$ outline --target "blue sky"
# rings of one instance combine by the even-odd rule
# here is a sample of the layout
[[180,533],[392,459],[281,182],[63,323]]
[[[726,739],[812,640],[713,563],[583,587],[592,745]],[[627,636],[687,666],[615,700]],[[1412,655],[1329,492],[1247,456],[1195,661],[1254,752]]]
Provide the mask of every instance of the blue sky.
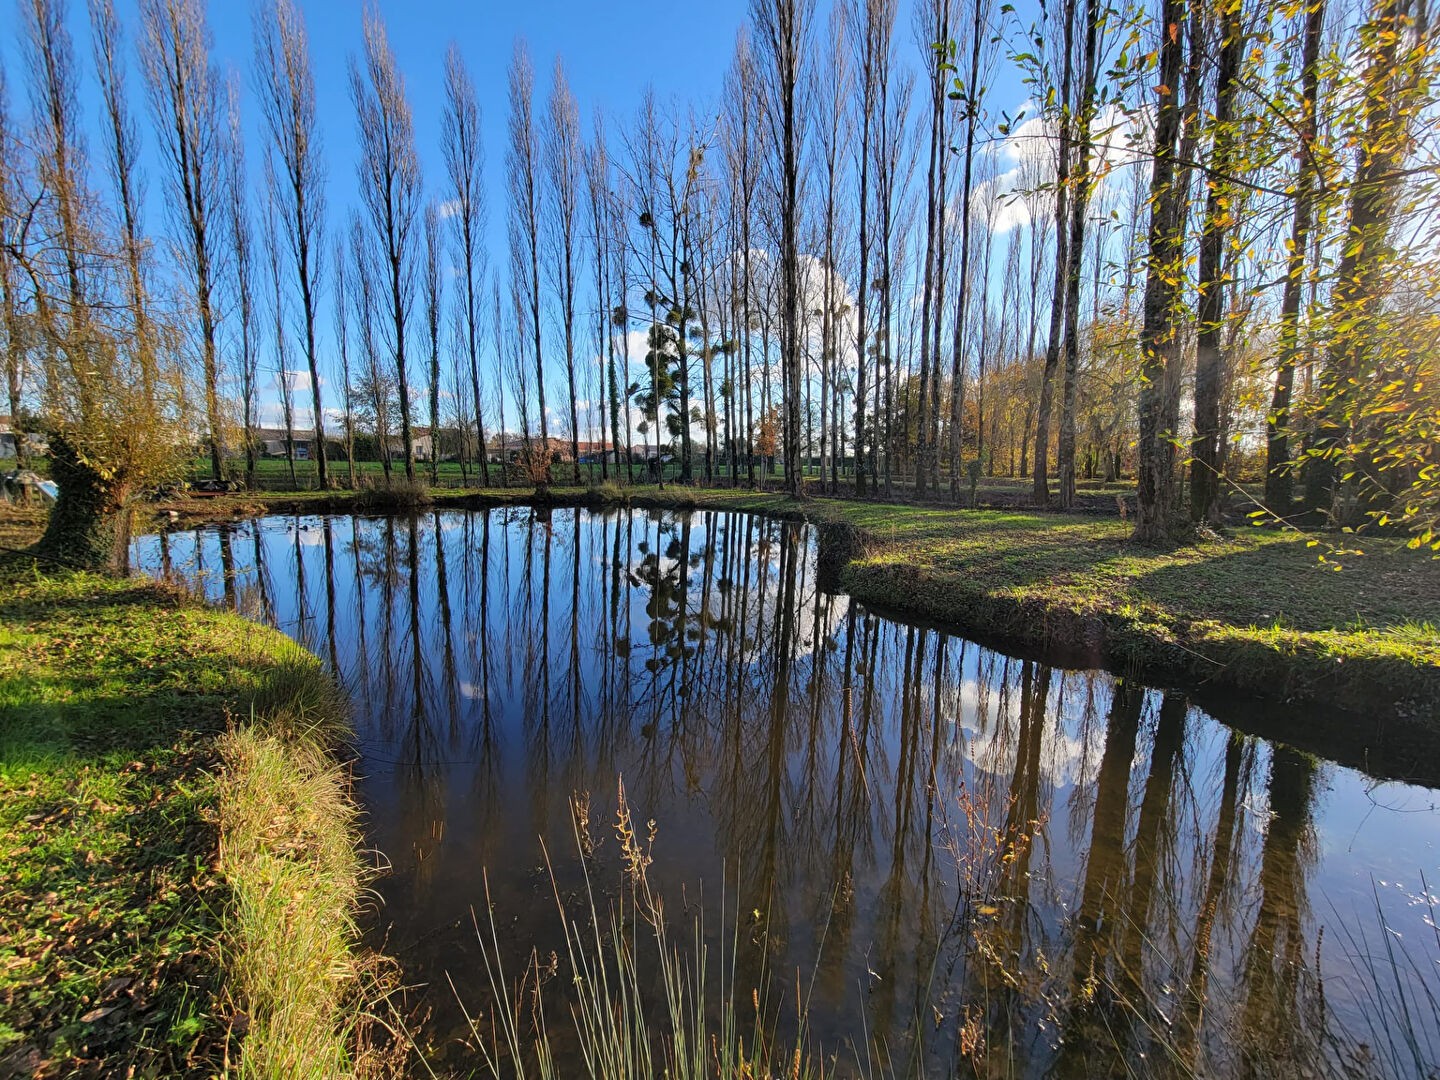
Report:
[[[451,40],[458,42],[475,83],[484,118],[489,203],[495,255],[499,257],[504,198],[503,170],[506,135],[507,71],[516,37],[526,38],[536,72],[536,103],[544,105],[556,56],[561,55],[587,131],[594,107],[629,119],[647,82],[662,96],[712,101],[717,95],[746,6],[741,0],[706,0],[697,4],[670,0],[624,0],[614,3],[538,0],[504,3],[493,0],[383,0],[379,5],[407,85],[428,188],[441,198],[445,170],[440,150],[444,53]],[[361,0],[299,0],[309,31],[318,92],[318,112],[331,165],[332,209],[354,201],[355,128],[347,75],[348,58],[361,50]],[[251,59],[251,4],[215,2],[210,6],[218,60],[249,70]],[[656,46],[661,38],[683,44],[683,50]]]
[[[443,103],[443,56],[452,39],[460,44],[483,108],[492,271],[506,266],[504,160],[506,141],[507,69],[517,37],[526,39],[536,73],[537,113],[544,109],[556,56],[562,56],[587,137],[595,108],[604,109],[612,142],[631,121],[645,88],[653,85],[660,103],[707,110],[716,107],[739,29],[748,19],[748,0],[617,0],[605,4],[572,0],[467,3],[460,0],[378,0],[407,87],[429,198],[446,198],[440,138]],[[355,122],[348,81],[348,62],[361,48],[362,0],[298,0],[308,29],[317,86],[319,126],[328,164],[328,227],[339,230],[357,199]],[[248,0],[209,0],[214,59],[221,70],[236,70],[243,81],[253,208],[259,221],[258,189],[264,145],[251,86],[253,3]],[[148,192],[145,226],[152,236],[161,236],[168,226],[163,208],[166,186],[155,154],[153,132],[133,47],[139,28],[138,0],[115,0],[131,50],[127,60],[131,103],[141,135]],[[91,45],[84,0],[67,0],[78,63],[87,80],[80,93],[85,123],[93,131],[99,124],[98,94],[89,73]],[[1001,55],[987,102],[993,118],[1002,108],[1013,112],[1024,96],[1019,79]],[[22,120],[27,105],[15,34],[0,33],[0,57],[6,65],[17,120]],[[911,4],[901,0],[895,37],[902,64],[916,69],[920,59]],[[100,169],[99,138],[92,135],[93,183],[108,198],[108,185]],[[824,42],[830,3],[817,3],[813,30],[817,43]],[[274,422],[279,391],[273,384],[262,390],[266,422]],[[322,302],[322,351],[330,353],[331,321],[327,295]],[[15,20],[19,0],[0,0],[4,26]],[[308,423],[308,392],[297,396],[297,422]],[[337,380],[328,378],[327,406],[338,405]],[[262,372],[272,371],[272,360],[263,356]]]
[[[452,39],[460,44],[483,111],[491,219],[500,256],[508,66],[517,37],[526,39],[536,71],[536,103],[544,106],[556,57],[561,55],[587,131],[596,106],[615,121],[631,118],[646,85],[653,85],[659,98],[713,105],[732,54],[737,30],[748,16],[746,0],[621,0],[605,4],[567,0],[525,0],[519,3],[453,0],[379,0],[378,5],[407,84],[427,186],[437,199],[443,195],[444,174],[440,146],[444,54]],[[317,87],[319,125],[329,164],[331,224],[336,226],[355,199],[355,122],[348,81],[348,61],[361,50],[362,0],[297,0],[308,29]],[[238,71],[245,82],[251,177],[258,179],[262,145],[257,107],[249,97],[253,52],[252,3],[241,0],[210,0],[209,13],[217,65]],[[117,9],[133,52],[128,58],[131,98],[145,146],[150,198],[147,225],[153,231],[163,230],[161,182],[133,48],[139,28],[138,0],[117,0]],[[90,43],[84,0],[67,0],[78,62],[89,79]],[[5,33],[0,43],[16,112],[24,112],[24,91],[15,36]],[[81,90],[85,122],[93,127],[99,120],[93,81]],[[11,24],[21,0],[1,0],[4,24]]]

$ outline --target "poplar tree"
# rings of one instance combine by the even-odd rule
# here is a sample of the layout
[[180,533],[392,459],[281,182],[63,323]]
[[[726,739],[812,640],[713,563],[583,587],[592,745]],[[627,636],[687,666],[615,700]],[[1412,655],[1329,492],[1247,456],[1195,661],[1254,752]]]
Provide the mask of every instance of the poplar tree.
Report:
[[223,135],[220,117],[219,80],[209,56],[210,38],[203,0],[141,0],[144,37],[140,53],[159,142],[166,169],[167,203],[197,316],[207,437],[213,479],[223,478],[223,418],[221,413],[217,291],[222,253],[221,232],[215,220],[221,190]]
[[317,325],[323,249],[326,171],[317,129],[314,79],[303,17],[293,0],[273,0],[255,12],[255,78],[260,107],[270,142],[266,168],[274,171],[285,224],[283,231],[299,292],[303,348],[309,376],[316,463],[320,488],[329,486],[324,424],[325,414],[317,348]]
[[563,65],[557,57],[550,99],[544,150],[551,208],[550,220],[553,254],[553,283],[557,296],[565,352],[573,481],[577,486],[580,482],[578,435],[578,393],[576,379],[575,324],[577,242],[577,219],[582,163],[578,110],[565,77]]
[[810,0],[752,0],[752,20],[765,55],[766,108],[779,221],[780,301],[780,350],[784,383],[784,461],[786,490],[793,495],[802,495],[801,426],[802,368],[800,330],[801,302],[799,265],[800,183],[801,159],[804,134],[802,79],[812,5]]
[[383,23],[375,9],[368,8],[364,17],[364,64],[350,60],[350,84],[357,115],[360,156],[357,167],[361,198],[384,280],[389,351],[392,357],[399,397],[398,406],[407,480],[414,481],[414,452],[407,352],[410,319],[415,287],[415,230],[420,212],[421,178],[412,120],[403,77],[397,68]]
[[[506,157],[513,299],[522,306],[517,308],[529,335],[525,351],[533,358],[541,458],[539,464],[532,463],[542,485],[549,483],[551,454],[548,430],[543,349],[540,258],[542,201],[541,196],[541,151],[533,106],[534,73],[524,42],[517,40],[509,70],[509,144]],[[516,380],[517,390],[529,386],[527,377]],[[523,420],[529,403],[520,402]],[[528,444],[528,421],[523,431]]]
[[487,219],[483,177],[484,159],[480,112],[473,85],[458,48],[453,42],[447,51],[445,66],[446,105],[442,117],[442,148],[445,158],[452,212],[450,216],[453,243],[458,266],[463,341],[474,407],[473,419],[480,456],[482,483],[488,487],[490,479],[483,414],[479,356],[480,312],[487,260],[484,236]]

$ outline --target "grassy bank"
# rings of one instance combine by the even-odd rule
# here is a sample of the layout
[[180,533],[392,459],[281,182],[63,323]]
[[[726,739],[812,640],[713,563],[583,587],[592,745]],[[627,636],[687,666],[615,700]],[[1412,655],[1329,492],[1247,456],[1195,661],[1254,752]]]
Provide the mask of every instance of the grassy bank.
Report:
[[[1295,698],[1355,709],[1387,708],[1424,718],[1440,707],[1440,563],[1390,540],[1368,540],[1336,570],[1302,534],[1252,528],[1197,543],[1155,548],[1129,543],[1130,525],[1115,515],[1065,515],[1032,511],[967,510],[818,499],[798,503],[778,495],[732,492],[667,494],[663,502],[678,498],[701,505],[797,516],[839,531],[849,548],[840,581],[850,594],[873,606],[930,618],[1025,647],[1047,650],[1068,661],[1235,690],[1271,699]],[[654,491],[635,495],[642,502],[661,501]]]
[[[605,485],[594,489],[551,489],[552,502],[594,501],[743,510],[803,518],[833,530],[843,541],[841,584],[871,606],[936,620],[1009,644],[1045,651],[1073,663],[1099,666],[1268,698],[1312,701],[1353,709],[1383,709],[1423,718],[1440,710],[1440,636],[1434,624],[1440,605],[1440,563],[1383,538],[1361,542],[1364,554],[1343,557],[1343,570],[1320,561],[1304,535],[1270,529],[1240,529],[1226,537],[1160,549],[1129,544],[1130,526],[1115,514],[1059,514],[1020,510],[971,510],[819,498],[800,502],[765,492]],[[224,517],[268,507],[292,511],[348,508],[348,494],[312,494],[217,500],[182,508],[188,518]],[[514,488],[483,491],[432,490],[437,505],[493,505],[526,500],[530,492]]]
[[[331,752],[343,715],[337,692],[315,659],[279,633],[205,607],[169,586],[67,572],[11,556],[0,569],[0,1074],[55,1076],[194,1075],[335,1076],[354,1070],[354,1018],[369,980],[352,922],[364,877],[347,777]],[[39,529],[40,519],[0,508],[0,544],[18,547]]]

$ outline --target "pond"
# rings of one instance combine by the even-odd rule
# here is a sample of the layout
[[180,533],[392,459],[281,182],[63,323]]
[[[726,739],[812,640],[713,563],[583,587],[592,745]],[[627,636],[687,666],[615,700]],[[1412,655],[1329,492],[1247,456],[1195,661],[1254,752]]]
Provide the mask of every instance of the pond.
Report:
[[[386,861],[368,931],[401,965],[437,1068],[479,1068],[497,962],[501,986],[539,977],[561,1060],[577,1053],[567,998],[575,983],[558,907],[580,926],[593,903],[605,950],[610,908],[640,887],[663,900],[671,940],[692,965],[703,942],[709,983],[726,983],[739,1021],[753,1027],[756,1002],[789,1039],[803,1015],[805,1044],[828,1061],[827,1075],[1300,1075],[1302,1070],[1421,1076],[1440,1059],[1433,885],[1440,880],[1435,791],[1381,780],[1226,725],[1226,708],[1096,671],[1070,671],[982,647],[951,631],[876,615],[831,587],[808,526],[736,513],[510,508],[400,516],[284,516],[140,538],[138,565],[199,580],[211,597],[278,626],[332,666],[353,700],[358,784],[370,843]],[[640,973],[644,994],[661,998],[659,975]]]

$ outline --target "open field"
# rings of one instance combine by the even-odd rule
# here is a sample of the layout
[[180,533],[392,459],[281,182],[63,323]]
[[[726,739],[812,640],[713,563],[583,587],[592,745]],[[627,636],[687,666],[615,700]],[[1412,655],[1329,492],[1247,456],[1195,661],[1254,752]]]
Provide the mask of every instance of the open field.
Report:
[[[294,483],[286,460],[266,457],[257,461],[253,492],[280,492],[311,491],[318,488],[317,466],[313,460],[296,461]],[[981,477],[976,488],[979,503],[1015,504],[1030,499],[1031,481],[1026,477],[1000,475]],[[1117,495],[1133,498],[1135,485],[1132,480],[1107,481],[1079,479],[1076,486],[1081,503],[1111,510]],[[590,486],[608,480],[616,483],[653,484],[654,480],[640,464],[632,467],[610,465],[604,471],[599,464],[580,465],[581,485]],[[465,487],[478,489],[483,487],[477,465],[450,460],[439,462],[433,486],[444,489]],[[385,470],[377,460],[355,462],[356,483],[383,484]],[[783,472],[778,466],[766,469],[757,463],[757,480],[762,486],[779,487],[783,482]],[[191,461],[184,478],[192,482],[210,478],[209,459]],[[553,466],[554,481],[562,487],[573,485],[573,468],[567,462]],[[335,482],[349,484],[349,466],[343,461],[329,463]],[[828,471],[823,477],[816,467],[806,469],[806,484],[819,489],[827,483]],[[504,490],[502,470],[498,464],[491,464],[490,487]],[[432,485],[429,462],[416,462],[417,479]],[[680,464],[672,462],[665,467],[666,484],[679,482]],[[894,487],[895,498],[904,500],[911,494],[912,484],[898,480]],[[717,484],[729,484],[728,465],[716,465]],[[233,476],[243,478],[244,462],[231,462]],[[840,481],[847,490],[853,486],[854,474],[844,474]],[[969,502],[968,479],[961,486],[960,500]],[[403,478],[403,464],[392,467],[395,478]],[[703,476],[703,464],[695,465],[696,480]],[[949,497],[948,476],[942,479],[945,496]],[[740,482],[746,483],[747,471],[741,467]],[[514,483],[509,486],[526,490],[526,486]]]

